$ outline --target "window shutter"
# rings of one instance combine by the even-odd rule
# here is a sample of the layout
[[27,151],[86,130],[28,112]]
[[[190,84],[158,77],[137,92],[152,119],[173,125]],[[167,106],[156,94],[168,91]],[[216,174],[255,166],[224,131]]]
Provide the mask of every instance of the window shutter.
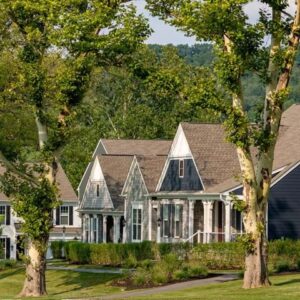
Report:
[[10,238],[7,237],[6,240],[6,246],[5,244],[6,250],[6,259],[10,259]]
[[73,225],[73,206],[69,206],[69,225]]
[[60,225],[60,207],[57,207],[56,210],[56,225]]
[[11,208],[10,210],[11,207],[10,206],[6,206],[6,225],[10,225],[11,221],[11,216],[10,218],[11,212]]

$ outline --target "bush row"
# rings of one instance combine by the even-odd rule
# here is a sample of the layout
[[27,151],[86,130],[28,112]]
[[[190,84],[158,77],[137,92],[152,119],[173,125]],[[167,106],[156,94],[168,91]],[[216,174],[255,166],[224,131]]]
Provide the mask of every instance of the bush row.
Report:
[[[210,269],[244,269],[244,251],[242,246],[239,242],[223,243],[199,244],[193,247],[189,243],[157,244],[153,242],[145,241],[141,243],[119,244],[89,244],[76,241],[68,242],[59,242],[51,242],[52,253],[54,258],[61,258],[64,252],[67,260],[72,263],[81,264],[94,264],[116,266],[136,267],[138,263],[146,259],[153,260],[159,260],[170,253],[174,253],[179,258],[183,260],[187,259],[198,262]],[[272,269],[283,269],[278,264],[284,265],[284,262],[288,262],[289,269],[296,269],[300,263],[300,241],[286,240],[277,240],[269,243],[269,264]]]

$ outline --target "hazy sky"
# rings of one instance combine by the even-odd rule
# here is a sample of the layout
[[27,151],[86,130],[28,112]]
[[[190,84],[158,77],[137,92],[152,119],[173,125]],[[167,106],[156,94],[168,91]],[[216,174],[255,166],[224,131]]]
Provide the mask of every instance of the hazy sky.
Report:
[[[138,12],[142,13],[150,20],[150,25],[154,31],[154,32],[148,40],[147,43],[168,44],[193,44],[197,41],[195,39],[190,37],[186,37],[183,32],[178,31],[177,32],[175,28],[165,24],[165,23],[157,18],[151,17],[148,11],[144,9],[145,4],[145,0],[136,0],[135,3],[138,9]],[[246,11],[251,21],[255,21],[258,16],[259,9],[263,7],[263,5],[258,3],[255,1],[246,6]],[[290,0],[293,6],[294,0]]]

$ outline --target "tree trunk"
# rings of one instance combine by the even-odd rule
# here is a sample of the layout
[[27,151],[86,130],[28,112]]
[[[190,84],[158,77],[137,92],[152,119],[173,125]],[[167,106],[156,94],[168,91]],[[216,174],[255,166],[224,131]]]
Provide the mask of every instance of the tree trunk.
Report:
[[266,233],[265,226],[264,228],[266,211],[264,208],[264,210],[260,210],[256,213],[256,217],[254,220],[250,216],[254,214],[247,214],[244,219],[244,222],[247,234],[250,232],[248,243],[249,248],[246,248],[245,269],[243,287],[247,289],[252,288],[256,288],[260,287],[269,286],[270,282],[268,276],[268,270],[267,266],[268,260],[268,249]]
[[28,255],[30,260],[27,265],[26,270],[26,277],[24,282],[23,289],[19,296],[24,297],[37,297],[42,296],[47,294],[46,289],[46,281],[45,277],[46,265],[46,251],[47,247],[37,247],[31,242],[28,251]]

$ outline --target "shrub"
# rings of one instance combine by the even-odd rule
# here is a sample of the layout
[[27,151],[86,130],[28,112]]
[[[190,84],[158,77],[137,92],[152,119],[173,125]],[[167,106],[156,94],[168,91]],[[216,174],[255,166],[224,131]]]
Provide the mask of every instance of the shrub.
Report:
[[133,268],[137,267],[138,263],[136,257],[132,254],[130,253],[128,257],[125,261],[124,266],[127,268]]
[[4,260],[0,260],[0,270],[4,270],[9,269],[16,267],[17,263],[17,261],[12,259],[6,259]]
[[191,267],[188,269],[188,273],[189,277],[193,278],[194,277],[207,276],[208,272],[207,268],[202,266],[197,266],[199,267]]
[[50,245],[50,250],[51,248],[52,255],[54,259],[59,259],[63,258],[63,249],[65,244],[64,241],[52,241]]
[[274,268],[275,272],[279,273],[282,272],[290,271],[291,270],[291,266],[289,262],[284,260],[282,260],[275,263]]
[[142,268],[147,269],[151,269],[149,268],[153,267],[154,263],[155,262],[149,259],[145,259],[147,260],[144,260],[138,263],[138,265]]
[[172,276],[174,280],[184,280],[189,278],[189,272],[185,269],[181,269],[183,270],[176,270],[173,274],[173,276]]
[[80,264],[85,264],[90,263],[90,244],[83,243],[79,242],[70,242],[68,246],[68,254],[67,258],[71,263]]
[[132,277],[132,281],[134,285],[139,286],[143,286],[148,285],[151,281],[151,274],[148,272],[149,271],[142,268],[138,268],[133,274]]
[[152,283],[156,285],[167,283],[169,279],[168,272],[164,267],[157,264],[152,268],[151,276],[152,282]]
[[176,255],[177,254],[170,253],[166,255],[165,256],[161,262],[161,266],[164,267],[167,272],[169,277],[171,277],[173,272],[181,267],[182,263],[182,261],[180,261]]

